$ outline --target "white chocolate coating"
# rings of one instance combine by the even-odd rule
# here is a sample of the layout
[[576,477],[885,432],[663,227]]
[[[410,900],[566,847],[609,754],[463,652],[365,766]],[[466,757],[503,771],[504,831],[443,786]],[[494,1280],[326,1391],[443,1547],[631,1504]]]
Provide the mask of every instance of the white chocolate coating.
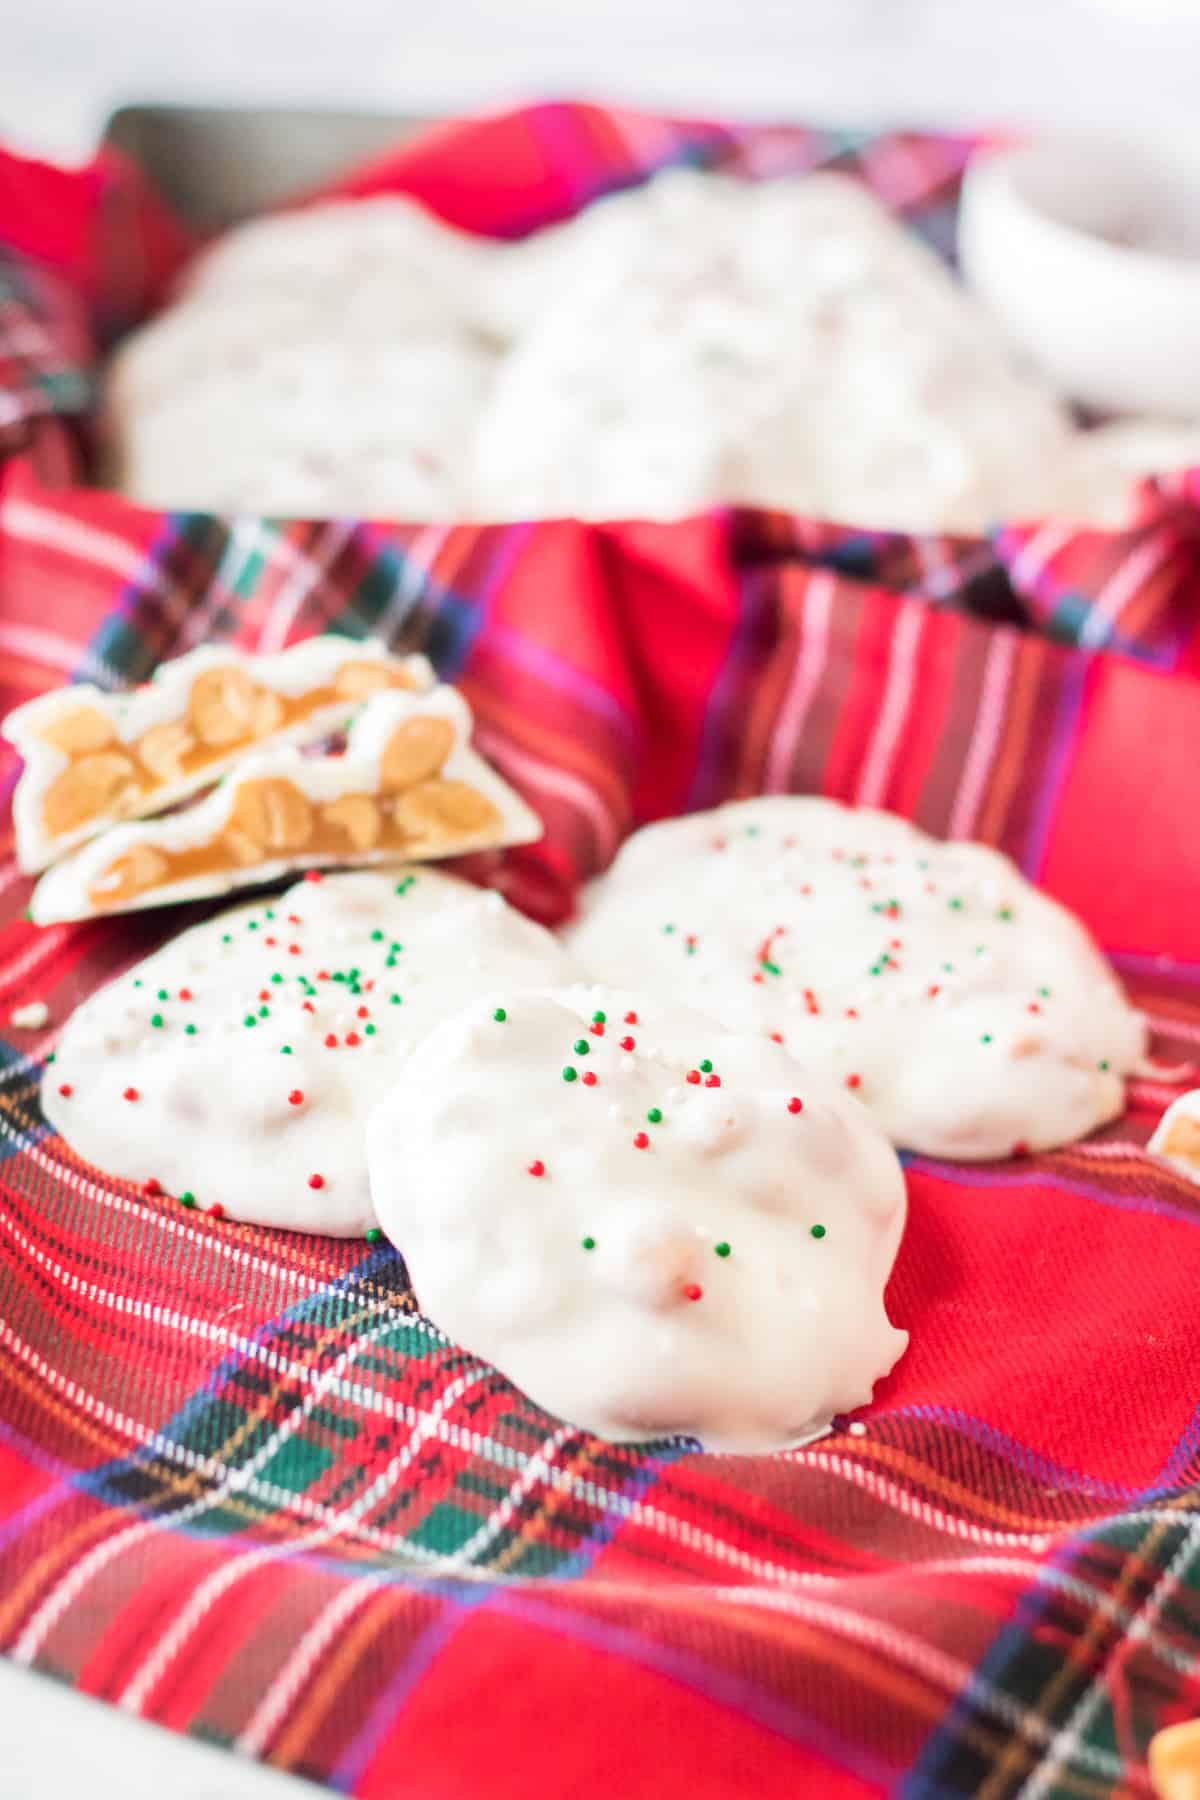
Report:
[[1200,1185],[1200,1089],[1193,1089],[1181,1095],[1168,1107],[1148,1143],[1147,1148],[1192,1182]]
[[191,270],[177,303],[119,348],[109,383],[108,423],[119,483],[146,503],[313,515],[355,514],[409,519],[664,516],[737,500],[887,528],[982,530],[1000,517],[1121,515],[1134,475],[1187,453],[1183,437],[1131,438],[1093,451],[1054,392],[1018,367],[992,323],[936,258],[855,180],[831,172],[757,182],[677,169],[589,207],[574,220],[513,245],[469,238],[399,196],[325,205],[253,222],[230,233]]
[[1005,856],[978,844],[936,841],[895,816],[814,798],[767,797],[647,827],[626,842],[611,870],[584,893],[581,917],[565,940],[596,979],[614,978],[697,1008],[732,1029],[777,1034],[804,1065],[850,1084],[895,1143],[936,1156],[972,1161],[1071,1142],[1122,1111],[1125,1077],[1144,1055],[1145,1027],[1085,930],[1067,911],[1029,885]]
[[[80,711],[95,711],[110,729],[115,747],[131,747],[156,728],[184,725],[194,684],[205,673],[235,670],[255,685],[285,699],[298,699],[308,691],[337,685],[339,673],[351,665],[375,665],[382,673],[400,677],[411,691],[425,691],[435,683],[432,668],[423,656],[396,657],[379,640],[358,641],[325,633],[273,654],[254,655],[230,646],[204,646],[158,665],[152,680],[135,690],[109,693],[88,684],[74,684],[49,691],[11,711],[0,725],[3,735],[20,752],[25,765],[13,796],[13,814],[19,867],[34,873],[120,816],[127,818],[165,809],[205,787],[247,753],[241,741],[190,778],[161,781],[141,803],[94,817],[77,829],[50,836],[41,810],[49,787],[69,767],[69,758],[41,734]],[[343,723],[357,701],[341,697],[291,726],[262,732],[256,742],[275,745],[316,739]]]
[[304,755],[293,745],[246,756],[218,788],[196,804],[164,817],[112,828],[48,870],[36,887],[30,900],[30,918],[39,925],[208,897],[277,879],[295,868],[359,865],[397,861],[400,854],[395,848],[321,855],[304,846],[275,853],[261,845],[258,860],[238,861],[199,876],[149,887],[112,905],[97,906],[93,899],[115,861],[137,851],[185,853],[213,846],[219,852],[235,816],[240,794],[252,783],[285,781],[317,809],[351,796],[384,796],[383,764],[389,740],[396,729],[413,719],[444,719],[454,727],[454,744],[437,772],[440,780],[465,784],[495,808],[494,821],[481,830],[431,832],[425,844],[414,833],[404,852],[408,860],[421,860],[534,841],[543,834],[541,822],[523,801],[469,746],[472,721],[469,705],[455,689],[440,685],[422,694],[386,689],[368,699],[350,727],[348,749],[332,755]]
[[[153,1178],[169,1194],[192,1193],[202,1209],[219,1202],[229,1216],[255,1223],[344,1236],[363,1232],[372,1222],[365,1161],[365,1121],[412,1045],[445,1015],[497,985],[572,980],[575,966],[551,936],[509,908],[502,898],[440,873],[412,868],[335,876],[296,884],[278,897],[235,908],[189,930],[87,1000],[70,1019],[42,1084],[44,1114],[78,1154],[102,1170],[139,1184]],[[353,981],[334,978],[358,970]]]
[[643,1440],[682,1432],[717,1450],[765,1451],[804,1441],[825,1430],[834,1415],[864,1403],[908,1341],[887,1319],[882,1295],[903,1231],[906,1191],[897,1158],[869,1116],[836,1085],[800,1071],[786,1052],[760,1039],[730,1036],[684,1012],[654,1008],[653,1023],[626,1023],[630,995],[595,987],[556,994],[500,992],[504,1020],[484,1001],[443,1022],[417,1049],[367,1125],[372,1193],[381,1224],[405,1257],[421,1307],[453,1340],[493,1363],[533,1399],[570,1423],[615,1440]]

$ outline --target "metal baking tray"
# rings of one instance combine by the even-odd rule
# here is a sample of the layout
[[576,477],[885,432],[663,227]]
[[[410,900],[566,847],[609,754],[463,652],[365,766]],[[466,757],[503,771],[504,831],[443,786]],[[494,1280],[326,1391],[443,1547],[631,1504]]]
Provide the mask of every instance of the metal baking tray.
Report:
[[311,109],[180,105],[149,102],[123,105],[110,116],[101,139],[134,159],[180,216],[203,233],[218,230],[334,178],[357,163],[389,149],[431,121],[414,114]]

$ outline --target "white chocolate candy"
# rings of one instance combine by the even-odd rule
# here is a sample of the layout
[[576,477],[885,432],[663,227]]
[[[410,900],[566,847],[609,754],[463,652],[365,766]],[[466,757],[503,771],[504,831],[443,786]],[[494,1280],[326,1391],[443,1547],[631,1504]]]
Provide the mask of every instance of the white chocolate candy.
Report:
[[253,747],[313,740],[339,726],[369,693],[388,688],[423,692],[434,684],[433,672],[424,656],[394,657],[382,643],[328,635],[311,638],[275,655],[254,656],[231,647],[206,646],[160,665],[152,681],[132,692],[107,693],[89,685],[74,685],[47,692],[10,713],[0,727],[26,763],[12,799],[18,859],[21,869],[34,872],[113,822],[159,812],[209,784]]
[[550,935],[509,908],[500,896],[425,868],[303,880],[276,898],[233,909],[189,930],[87,1000],[70,1019],[42,1083],[42,1110],[74,1151],[100,1169],[133,1182],[157,1181],[165,1191],[250,1222],[344,1236],[363,1232],[372,1222],[365,1161],[365,1118],[392,1081],[409,1047],[445,1015],[497,985],[568,981],[577,973],[567,954]]
[[194,805],[161,818],[113,828],[46,872],[31,896],[30,916],[37,925],[202,898],[270,881],[296,868],[424,860],[533,841],[541,835],[541,822],[513,790],[470,749],[471,713],[463,697],[450,687],[439,686],[423,694],[384,690],[369,698],[352,724],[345,752],[305,756],[294,745],[247,756],[216,790]]
[[935,841],[895,816],[812,798],[770,796],[648,827],[627,840],[610,872],[591,885],[567,942],[595,978],[615,978],[699,1009],[730,1028],[776,1035],[805,1065],[843,1080],[873,1112],[893,1142],[934,1155],[973,1161],[1070,1142],[1122,1111],[1125,1082],[1145,1052],[1145,1027],[1079,921],[1028,884],[1006,857],[980,844]]
[[1017,364],[993,324],[937,258],[856,181],[834,172],[753,182],[676,169],[586,208],[575,220],[510,244],[455,232],[403,196],[324,204],[254,221],[229,233],[191,267],[174,305],[119,346],[108,379],[107,423],[115,481],[147,504],[308,516],[353,514],[416,520],[553,516],[667,516],[734,500],[897,529],[982,530],[1003,516],[1124,514],[1134,474],[1187,461],[1187,438],[1140,432],[1094,449],[1056,393]]
[[1200,1185],[1200,1089],[1193,1089],[1181,1095],[1168,1107],[1148,1143],[1148,1150],[1161,1158],[1194,1183]]
[[618,1441],[687,1433],[711,1448],[762,1452],[805,1441],[826,1429],[833,1415],[865,1403],[908,1339],[888,1322],[882,1297],[905,1223],[905,1188],[897,1157],[867,1113],[837,1085],[800,1071],[786,1052],[761,1039],[730,1036],[683,1011],[630,1008],[628,994],[597,988],[552,994],[496,989],[503,1017],[488,1000],[449,1018],[422,1042],[368,1122],[368,1155],[373,1199],[384,1230],[403,1253],[423,1311],[457,1343],[492,1362],[535,1401],[571,1423]]

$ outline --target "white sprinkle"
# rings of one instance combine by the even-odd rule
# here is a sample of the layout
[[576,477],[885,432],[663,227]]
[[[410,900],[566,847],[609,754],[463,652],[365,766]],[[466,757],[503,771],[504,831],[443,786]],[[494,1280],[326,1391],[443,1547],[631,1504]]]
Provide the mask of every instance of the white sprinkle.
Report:
[[848,1429],[850,1435],[857,1437],[863,1437],[867,1435],[867,1427],[859,1421],[854,1421],[849,1424]]
[[48,1005],[41,1001],[35,1001],[13,1009],[9,1016],[9,1023],[18,1029],[37,1030],[46,1025],[50,1017]]

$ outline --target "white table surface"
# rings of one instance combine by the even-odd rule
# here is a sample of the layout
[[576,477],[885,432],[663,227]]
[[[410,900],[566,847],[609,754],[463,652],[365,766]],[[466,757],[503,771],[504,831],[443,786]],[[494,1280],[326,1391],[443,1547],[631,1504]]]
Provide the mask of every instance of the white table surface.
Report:
[[[213,0],[187,11],[161,0],[38,0],[0,20],[0,136],[39,154],[69,159],[87,155],[107,114],[122,100],[168,100],[324,104],[437,111],[505,101],[521,95],[577,93],[747,117],[791,117],[831,123],[932,122],[1187,130],[1195,119],[1195,73],[1200,55],[1200,9],[1189,0],[930,0],[506,0],[446,0],[437,7],[397,0],[290,0],[284,30],[278,0]],[[301,1800],[311,1786],[149,1726],[0,1660],[0,1800]]]

